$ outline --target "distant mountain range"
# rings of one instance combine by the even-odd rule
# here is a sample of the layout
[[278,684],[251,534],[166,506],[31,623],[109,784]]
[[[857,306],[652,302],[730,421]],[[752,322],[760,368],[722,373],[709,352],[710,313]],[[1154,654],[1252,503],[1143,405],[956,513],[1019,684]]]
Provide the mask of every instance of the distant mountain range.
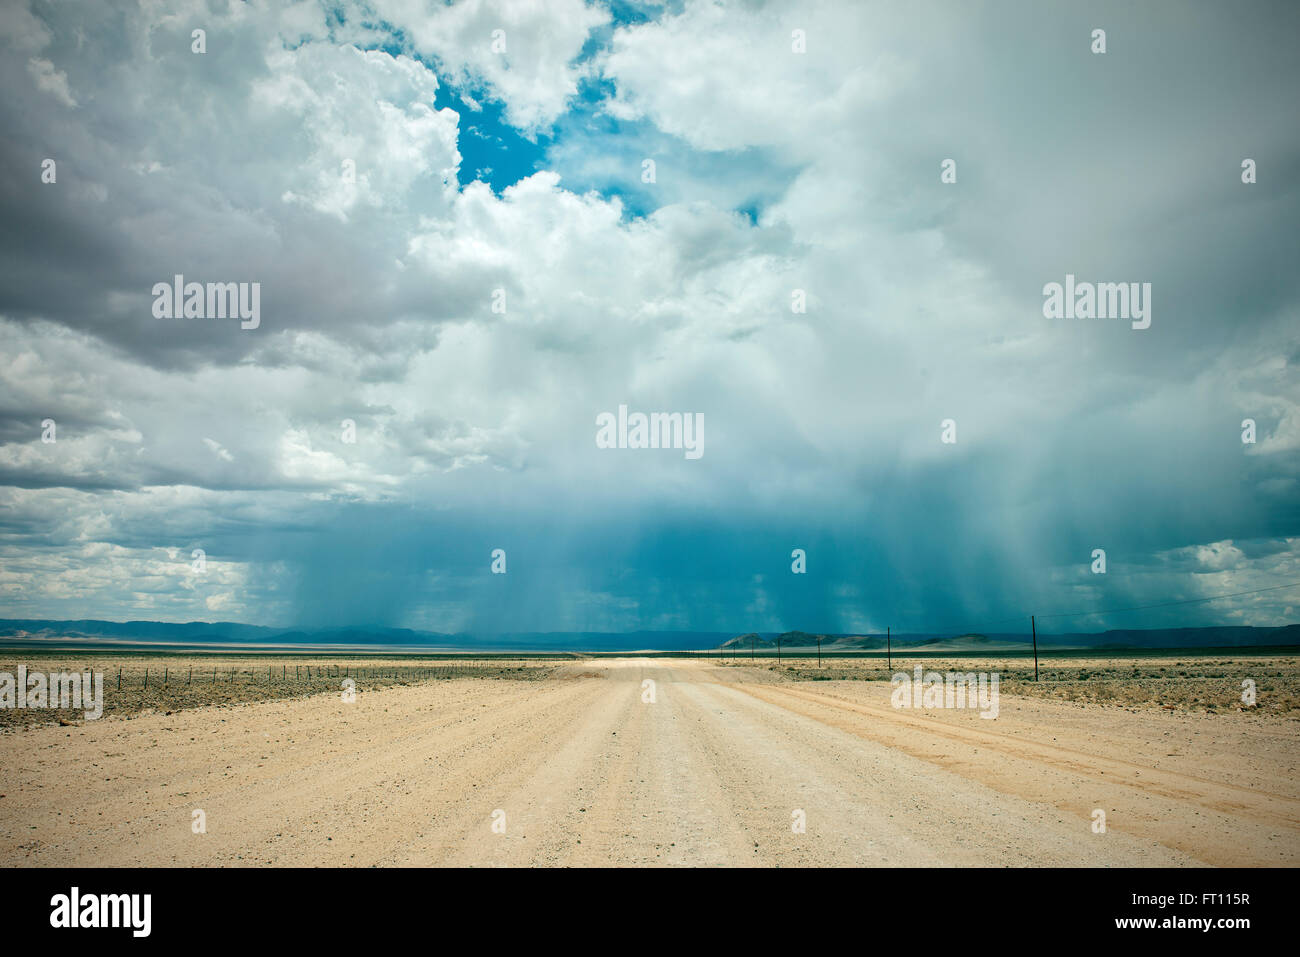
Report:
[[474,651],[600,651],[699,650],[716,647],[730,637],[730,633],[700,632],[546,632],[498,634],[452,634],[387,627],[279,628],[228,622],[165,623],[152,621],[50,620],[0,619],[0,641],[76,644],[214,646],[322,646]]
[[[581,651],[604,652],[708,650],[762,650],[815,648],[820,637],[822,652],[885,650],[884,635],[815,634],[798,631],[779,633],[657,632],[602,633],[598,632],[543,632],[500,634],[451,634],[386,627],[304,628],[287,629],[227,622],[75,621],[0,619],[0,641],[105,645],[322,646],[473,651]],[[1227,626],[1177,629],[1126,629],[1092,633],[1038,634],[1039,648],[1123,649],[1300,646],[1300,623],[1276,627]],[[1031,637],[1020,632],[958,635],[893,634],[892,647],[920,651],[999,651],[1025,648]]]

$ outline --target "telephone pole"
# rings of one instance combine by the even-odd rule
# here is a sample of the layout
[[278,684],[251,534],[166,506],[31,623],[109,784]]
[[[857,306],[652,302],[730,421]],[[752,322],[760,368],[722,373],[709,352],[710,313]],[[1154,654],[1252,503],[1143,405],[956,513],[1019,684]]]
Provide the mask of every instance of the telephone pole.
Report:
[[1035,617],[1031,614],[1031,628],[1033,644],[1035,675],[1035,683],[1039,680],[1038,658],[1036,648],[1036,628]]

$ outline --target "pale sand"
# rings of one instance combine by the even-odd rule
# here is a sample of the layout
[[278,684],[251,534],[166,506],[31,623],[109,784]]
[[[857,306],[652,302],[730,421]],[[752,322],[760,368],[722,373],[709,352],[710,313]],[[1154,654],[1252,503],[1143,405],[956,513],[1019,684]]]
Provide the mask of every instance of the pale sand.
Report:
[[[365,692],[349,705],[336,694],[24,730],[0,736],[0,864],[14,865],[876,865],[1294,865],[1300,862],[1300,745],[1293,722],[1261,722],[1242,715],[1154,714],[1005,695],[996,721],[958,710],[922,712],[890,708],[887,682],[789,682],[764,671],[669,659],[616,659],[561,666],[551,679],[536,682],[458,679]],[[191,833],[191,811],[206,811],[207,834]],[[642,679],[656,681],[656,703],[642,703]],[[1106,811],[1106,834],[1092,832],[1095,808]],[[792,832],[792,811],[806,813],[807,833]],[[495,809],[505,811],[506,833],[490,829]]]

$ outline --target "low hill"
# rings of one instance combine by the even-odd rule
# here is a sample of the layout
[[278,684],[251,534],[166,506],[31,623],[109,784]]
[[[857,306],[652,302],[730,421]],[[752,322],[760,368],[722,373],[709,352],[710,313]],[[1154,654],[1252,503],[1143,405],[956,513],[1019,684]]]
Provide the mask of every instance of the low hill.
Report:
[[775,642],[764,638],[755,633],[748,633],[729,639],[722,643],[718,647],[725,650],[738,649],[744,650],[752,648],[756,649],[770,649],[775,648]]

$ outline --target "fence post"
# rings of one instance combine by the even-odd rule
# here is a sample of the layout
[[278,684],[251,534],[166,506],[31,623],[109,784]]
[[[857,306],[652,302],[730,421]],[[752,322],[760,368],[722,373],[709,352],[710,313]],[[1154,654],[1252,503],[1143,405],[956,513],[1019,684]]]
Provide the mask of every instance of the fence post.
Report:
[[890,626],[887,626],[887,670],[892,671],[892,655],[890,633]]

